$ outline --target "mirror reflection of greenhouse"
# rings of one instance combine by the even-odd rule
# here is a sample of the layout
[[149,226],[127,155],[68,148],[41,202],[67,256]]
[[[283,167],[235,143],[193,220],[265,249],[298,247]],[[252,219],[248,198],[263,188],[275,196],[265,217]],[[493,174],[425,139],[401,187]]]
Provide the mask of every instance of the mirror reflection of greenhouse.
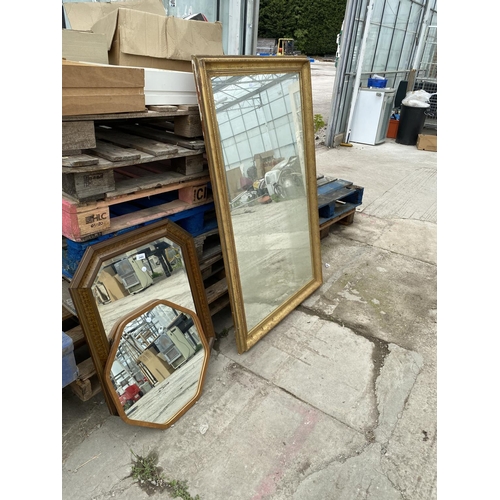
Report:
[[179,310],[160,304],[129,322],[123,329],[114,360],[111,368],[110,375],[113,385],[125,410],[129,410],[137,401],[154,387],[162,382],[190,360],[203,347],[192,317]]
[[286,158],[296,154],[296,142],[291,140],[295,135],[291,128],[293,123],[290,93],[296,87],[297,75],[283,74],[265,74],[263,75],[250,75],[243,77],[217,77],[212,80],[214,96],[225,164],[227,170],[240,166],[244,176],[255,163],[255,155],[268,151],[274,151],[276,157]]

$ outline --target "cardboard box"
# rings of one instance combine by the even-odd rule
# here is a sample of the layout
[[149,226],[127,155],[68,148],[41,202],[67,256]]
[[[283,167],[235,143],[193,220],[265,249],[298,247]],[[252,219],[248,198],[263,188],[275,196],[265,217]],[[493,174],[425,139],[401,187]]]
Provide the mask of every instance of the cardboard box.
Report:
[[62,59],[62,116],[83,115],[145,111],[144,80],[144,68],[119,67],[110,65],[102,65],[69,61]]
[[108,295],[111,301],[115,301],[128,296],[130,294],[119,280],[116,273],[115,274],[108,268],[103,268],[99,275],[99,280],[105,287]]
[[417,145],[417,149],[421,150],[437,152],[437,135],[431,135],[419,134],[418,137],[416,147]]
[[171,105],[198,104],[194,74],[180,71],[164,70],[153,68],[144,68],[145,72],[145,97],[146,105]]
[[62,58],[72,61],[86,62],[104,64],[109,64],[106,38],[103,34],[86,31],[81,31],[62,29]]
[[76,30],[91,31],[93,25],[98,21],[108,14],[120,8],[124,8],[146,12],[161,15],[165,15],[165,10],[161,0],[129,0],[120,2],[64,2],[63,6],[70,25],[71,29]]
[[[129,8],[129,2],[113,2],[114,9],[103,9],[99,3],[87,3],[84,9],[65,9],[72,26],[84,26],[94,32],[103,34],[107,39],[109,63],[115,65],[153,68],[192,72],[191,55],[223,55],[222,40],[222,23],[188,20],[166,15],[161,0],[145,0],[135,3],[133,8]],[[96,20],[90,27],[91,20]],[[95,11],[90,7],[95,5]],[[81,18],[86,18],[83,23]],[[64,4],[69,6],[74,4]]]
[[153,350],[147,349],[139,356],[138,356],[137,360],[143,363],[151,372],[158,382],[162,381],[170,376],[172,369],[170,369],[167,363],[158,357],[158,356]]

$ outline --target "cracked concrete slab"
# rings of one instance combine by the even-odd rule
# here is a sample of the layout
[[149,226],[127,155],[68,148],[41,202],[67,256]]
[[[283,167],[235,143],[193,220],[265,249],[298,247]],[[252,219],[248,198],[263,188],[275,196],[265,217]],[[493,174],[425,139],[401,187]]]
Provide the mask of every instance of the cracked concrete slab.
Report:
[[405,403],[422,368],[423,364],[423,359],[421,355],[415,352],[405,350],[394,344],[388,344],[389,354],[385,359],[379,375],[376,381],[376,396],[378,411],[378,424],[374,430],[374,434],[377,441],[381,443],[387,443],[391,436],[399,419],[402,417]]
[[384,470],[403,493],[405,499],[437,499],[437,465],[436,461],[437,449],[437,416],[436,411],[437,403],[435,366],[426,363],[422,369],[407,399],[389,440],[384,447],[384,458],[383,462]]
[[334,463],[325,468],[310,475],[302,482],[292,496],[281,498],[289,498],[293,500],[309,500],[313,498],[328,500],[401,500],[405,498],[387,475],[383,472],[381,464],[381,446],[376,443],[367,447],[362,454],[352,457],[342,463]]
[[401,254],[330,234],[322,247],[322,261],[330,266],[323,266],[324,285],[303,302],[303,306],[318,314],[345,325],[364,335],[395,343],[412,351],[427,346],[432,350],[435,343],[435,335],[437,300],[436,266]]
[[250,370],[259,369],[260,363],[257,358],[267,359],[263,352],[268,348],[279,352],[277,358],[280,362],[274,365],[275,369],[270,379],[275,385],[362,433],[374,427],[376,420],[376,404],[374,391],[373,354],[373,344],[364,338],[356,335],[351,331],[336,324],[298,311],[294,311],[260,341],[260,349],[254,353],[250,351],[241,355],[237,354],[235,342],[229,341],[221,344],[221,352],[238,362]]
[[[342,225],[334,225],[330,231],[330,235],[341,236],[345,239],[349,239],[375,247],[397,253],[435,265],[437,261],[437,238],[436,225],[425,221],[409,219],[382,219],[370,216],[363,212],[358,212],[356,216],[356,224],[346,226]],[[330,255],[326,250],[338,244],[337,238],[327,238],[322,241],[322,254],[324,263],[328,262]]]
[[[359,456],[360,471],[364,471],[374,458],[364,450],[370,443],[386,441],[399,417],[419,370],[419,356],[393,345],[389,346],[383,366],[374,360],[374,343],[337,324],[300,311],[294,311],[259,343],[257,349],[238,356],[233,335],[222,340],[219,352],[212,356],[203,397],[177,424],[164,431],[137,428],[133,431],[116,417],[107,419],[105,423],[75,449],[63,463],[63,484],[71,484],[70,491],[63,490],[66,499],[77,499],[81,491],[87,491],[92,498],[103,499],[112,492],[124,499],[140,498],[130,476],[131,451],[144,454],[152,449],[162,450],[159,464],[174,477],[190,478],[190,492],[203,494],[203,500],[232,498],[257,500],[291,494],[313,470],[319,470],[332,460],[344,462],[351,456]],[[388,483],[376,480],[373,489],[363,475],[357,488],[370,488],[383,494]],[[213,477],[231,477],[231,496],[226,497],[227,483],[212,482]],[[271,369],[264,369],[270,360],[276,361]],[[95,454],[97,442],[100,453]],[[345,481],[351,486],[352,478]]]

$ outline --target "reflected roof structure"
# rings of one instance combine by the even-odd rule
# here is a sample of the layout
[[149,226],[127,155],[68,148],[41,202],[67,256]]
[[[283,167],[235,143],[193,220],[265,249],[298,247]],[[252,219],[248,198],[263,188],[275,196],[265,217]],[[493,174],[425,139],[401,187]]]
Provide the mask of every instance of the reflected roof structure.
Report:
[[232,107],[238,105],[240,109],[246,107],[245,103],[249,100],[248,106],[254,107],[253,98],[260,94],[267,89],[285,80],[297,78],[297,74],[287,73],[285,74],[262,74],[238,76],[218,76],[211,79],[216,111],[222,111]]

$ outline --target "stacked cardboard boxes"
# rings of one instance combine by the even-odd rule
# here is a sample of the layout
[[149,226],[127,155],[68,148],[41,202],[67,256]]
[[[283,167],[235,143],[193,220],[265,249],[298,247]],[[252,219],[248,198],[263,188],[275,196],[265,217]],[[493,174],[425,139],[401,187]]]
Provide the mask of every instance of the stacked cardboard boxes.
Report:
[[63,4],[71,29],[64,29],[62,38],[63,54],[63,116],[146,111],[146,105],[176,105],[197,104],[197,100],[191,60],[193,54],[222,55],[222,24],[195,20],[188,20],[167,16],[161,0],[135,0],[123,2],[71,2]]
[[144,68],[130,68],[69,61],[62,59],[62,116],[145,111],[144,78]]
[[103,35],[107,44],[109,63],[113,65],[165,69],[192,72],[191,55],[223,55],[222,42],[222,23],[188,20],[167,16],[161,0],[140,0],[129,2],[115,2],[111,3],[85,2],[65,3],[64,8],[72,29],[88,31]]

